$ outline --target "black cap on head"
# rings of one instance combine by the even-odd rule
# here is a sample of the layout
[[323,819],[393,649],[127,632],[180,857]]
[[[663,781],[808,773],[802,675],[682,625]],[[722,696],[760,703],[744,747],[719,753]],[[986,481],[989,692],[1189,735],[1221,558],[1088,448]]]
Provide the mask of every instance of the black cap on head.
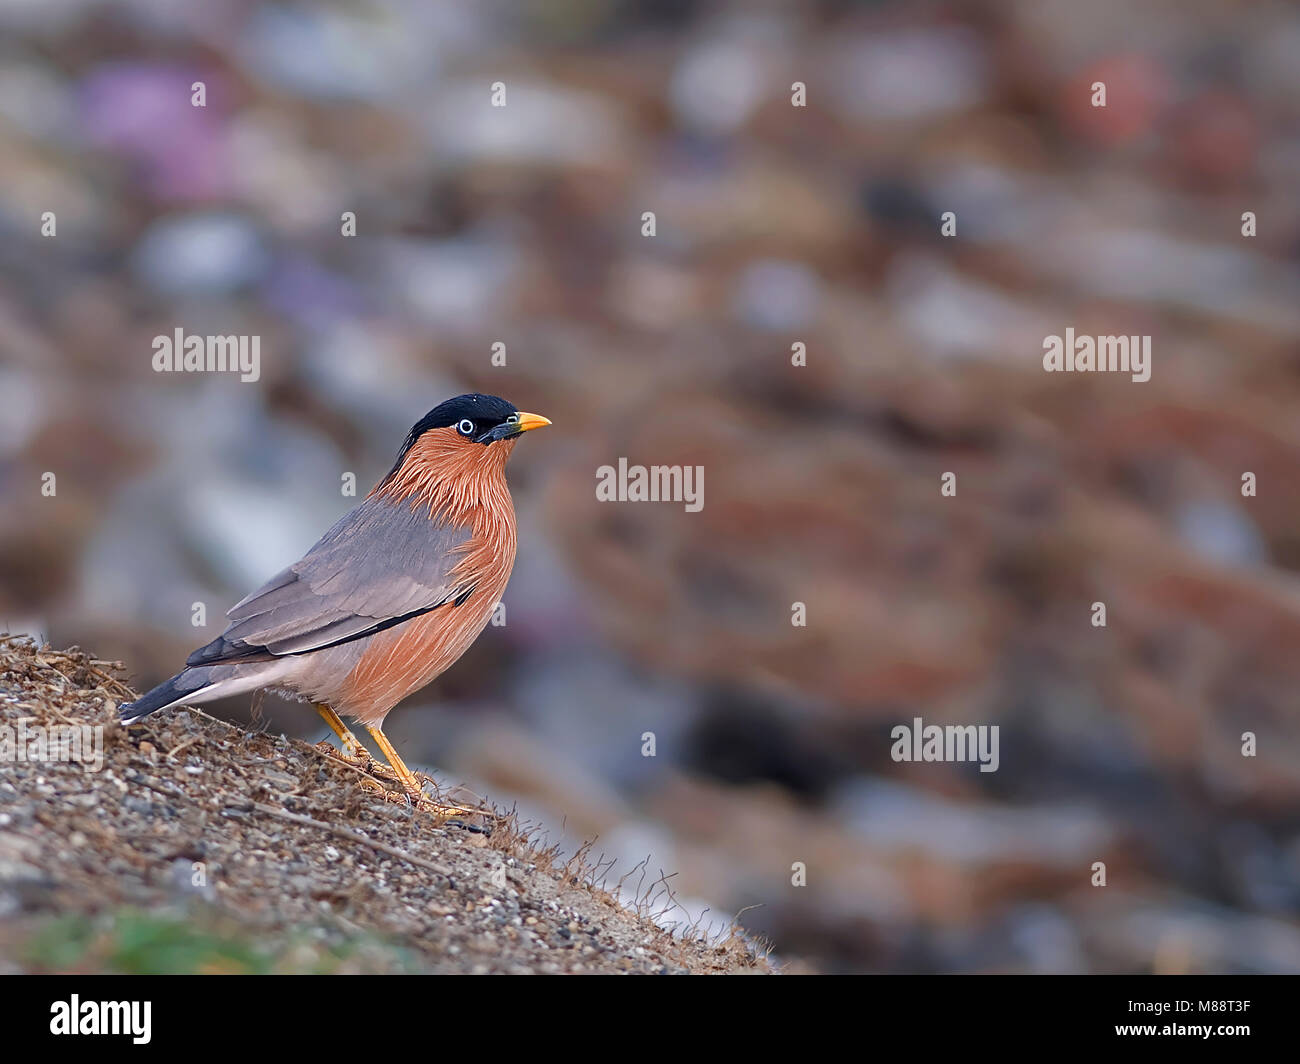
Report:
[[393,471],[400,467],[407,454],[425,431],[437,428],[455,427],[462,436],[485,445],[516,434],[505,426],[513,418],[517,420],[519,412],[513,404],[499,397],[477,393],[467,393],[445,401],[434,408],[412,427],[401,448],[394,464]]
[[511,416],[519,412],[512,403],[498,397],[476,393],[467,393],[445,401],[432,410],[413,427],[412,433],[415,438],[428,429],[455,426],[466,420],[473,422],[481,434],[505,422]]

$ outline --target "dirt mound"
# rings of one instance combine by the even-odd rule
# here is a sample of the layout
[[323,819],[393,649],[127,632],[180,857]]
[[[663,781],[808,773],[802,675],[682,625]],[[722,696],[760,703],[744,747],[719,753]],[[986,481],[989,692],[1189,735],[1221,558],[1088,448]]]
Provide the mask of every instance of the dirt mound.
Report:
[[356,771],[305,742],[241,730],[196,710],[168,712],[128,731],[116,723],[115,707],[133,695],[115,676],[121,667],[77,651],[56,651],[0,635],[0,968],[11,971],[164,972],[717,973],[770,971],[738,936],[720,944],[668,933],[650,918],[649,906],[670,898],[666,890],[649,891],[639,913],[622,905],[596,883],[597,873],[578,858],[563,864],[511,816],[486,834],[440,823],[431,814],[384,801],[359,786]]

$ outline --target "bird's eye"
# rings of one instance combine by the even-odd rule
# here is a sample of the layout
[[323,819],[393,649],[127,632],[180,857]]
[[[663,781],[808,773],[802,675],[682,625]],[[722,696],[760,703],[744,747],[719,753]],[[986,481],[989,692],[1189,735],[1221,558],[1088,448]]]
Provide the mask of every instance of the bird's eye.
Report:
[[465,436],[470,436],[474,434],[475,428],[474,422],[467,418],[461,420],[457,426],[458,431]]

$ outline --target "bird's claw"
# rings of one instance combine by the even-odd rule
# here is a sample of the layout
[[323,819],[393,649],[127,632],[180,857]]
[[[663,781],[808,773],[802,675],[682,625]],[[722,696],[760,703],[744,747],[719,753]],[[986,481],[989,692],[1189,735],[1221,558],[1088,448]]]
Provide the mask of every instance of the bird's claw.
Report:
[[425,785],[431,785],[436,796],[438,790],[436,782],[426,776],[412,772],[408,778],[387,765],[373,759],[365,749],[358,744],[358,753],[353,754],[345,748],[342,752],[325,740],[316,747],[334,757],[345,761],[361,771],[360,785],[385,801],[432,814],[448,826],[456,826],[472,832],[490,834],[494,824],[501,818],[491,811],[454,804],[446,804],[425,793]]
[[[431,813],[447,825],[460,827],[473,832],[490,834],[493,826],[501,818],[489,810],[442,802],[437,799],[438,786],[431,778],[413,772],[415,788],[404,786],[402,798],[414,808]],[[423,791],[426,785],[431,786],[435,796],[431,797]]]

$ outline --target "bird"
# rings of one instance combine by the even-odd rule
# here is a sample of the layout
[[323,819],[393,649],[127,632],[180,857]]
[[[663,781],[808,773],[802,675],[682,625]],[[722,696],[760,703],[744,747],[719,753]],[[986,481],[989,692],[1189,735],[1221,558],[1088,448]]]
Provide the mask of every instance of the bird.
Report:
[[[442,402],[411,427],[392,467],[359,504],[339,519],[303,556],[230,608],[225,632],[188,656],[184,670],[118,709],[121,723],[131,725],[158,711],[264,689],[311,702],[337,736],[348,759],[369,761],[364,747],[343,721],[345,717],[365,728],[391,766],[404,793],[417,801],[424,799],[421,782],[405,764],[381,729],[386,716],[401,700],[438,677],[461,657],[488,623],[511,575],[518,543],[515,516],[504,465],[523,433],[552,424],[546,417],[521,411],[500,397],[469,392]],[[424,803],[447,812],[466,810]]]

